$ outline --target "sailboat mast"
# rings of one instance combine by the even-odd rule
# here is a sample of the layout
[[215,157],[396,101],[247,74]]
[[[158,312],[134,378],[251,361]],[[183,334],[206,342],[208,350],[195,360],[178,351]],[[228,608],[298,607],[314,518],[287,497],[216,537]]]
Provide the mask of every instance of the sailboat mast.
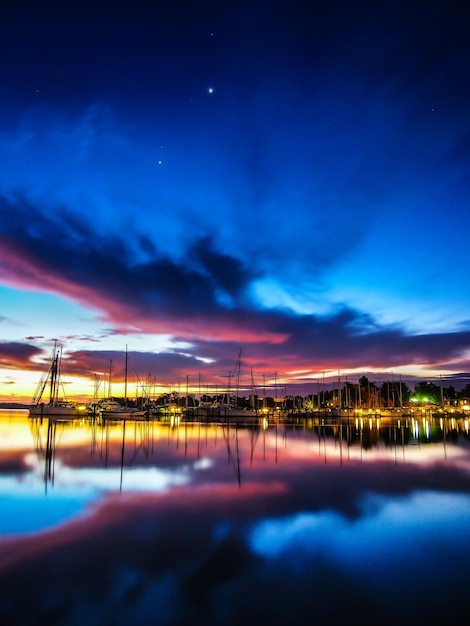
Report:
[[56,394],[56,389],[57,367],[57,358],[58,358],[55,348],[54,353],[53,359],[51,365],[50,389],[49,404],[53,406]]
[[238,407],[238,403],[240,384],[240,377],[241,357],[241,350],[240,348],[237,364],[237,382],[236,401],[236,405],[234,406]]
[[56,404],[58,397],[58,392],[59,360],[59,352],[57,349],[57,341],[55,341],[54,346],[53,357],[51,365],[50,393],[50,399],[49,404],[52,405]]
[[126,407],[127,405],[127,392],[128,372],[128,349],[126,344],[125,359],[125,370],[124,391],[124,396]]
[[263,397],[262,408],[265,409],[266,407],[266,376],[267,375],[263,374]]
[[253,410],[257,410],[258,408],[257,404],[257,399],[255,395],[255,386],[253,373],[253,369],[251,367],[251,396],[250,403],[251,407],[249,407]]
[[112,359],[110,359],[109,364],[108,386],[108,398],[111,398],[112,392]]
[[58,402],[59,398],[61,375],[62,357],[62,346],[61,346],[58,353],[57,362],[57,371],[55,387],[55,401],[54,399],[55,404]]

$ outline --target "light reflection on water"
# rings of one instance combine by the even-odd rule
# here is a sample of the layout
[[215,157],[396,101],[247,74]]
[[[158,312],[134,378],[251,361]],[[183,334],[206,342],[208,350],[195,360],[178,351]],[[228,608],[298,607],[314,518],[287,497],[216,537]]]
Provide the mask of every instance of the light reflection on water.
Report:
[[235,425],[183,422],[175,426],[167,422],[61,422],[32,420],[21,414],[2,413],[0,419],[0,589],[15,588],[14,594],[0,593],[0,616],[4,623],[130,623],[144,618],[158,624],[279,623],[313,623],[342,623],[355,611],[361,611],[361,620],[371,624],[416,623],[444,618],[448,624],[459,615],[457,598],[466,590],[470,572],[470,447],[467,421],[452,418],[335,420],[297,418],[288,423]]

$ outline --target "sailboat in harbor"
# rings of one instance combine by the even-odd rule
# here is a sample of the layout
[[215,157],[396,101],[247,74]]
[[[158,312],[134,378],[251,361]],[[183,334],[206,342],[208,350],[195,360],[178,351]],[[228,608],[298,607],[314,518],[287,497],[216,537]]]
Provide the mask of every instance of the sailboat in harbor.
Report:
[[101,413],[101,417],[105,419],[137,419],[148,416],[148,410],[129,406],[127,393],[128,377],[128,364],[129,360],[127,347],[126,345],[125,358],[124,398],[124,402],[123,404],[117,400],[110,398],[104,401],[100,401],[98,404],[98,409]]
[[[51,355],[49,369],[45,373],[39,383],[29,411],[30,417],[54,416],[72,419],[83,417],[86,413],[86,406],[72,402],[60,397],[62,350],[57,348],[57,342],[55,342]],[[48,387],[49,391],[49,402],[44,402],[43,397]]]
[[[257,401],[255,396],[255,392],[253,376],[253,372],[251,370],[251,382],[250,407],[240,406],[239,397],[240,382],[241,362],[241,350],[240,348],[234,371],[229,373],[229,380],[227,392],[227,403],[223,406],[223,410],[220,414],[229,419],[236,418],[240,419],[259,418],[260,416],[257,405]],[[232,396],[231,391],[231,382],[234,375],[236,380],[236,391],[235,396]]]

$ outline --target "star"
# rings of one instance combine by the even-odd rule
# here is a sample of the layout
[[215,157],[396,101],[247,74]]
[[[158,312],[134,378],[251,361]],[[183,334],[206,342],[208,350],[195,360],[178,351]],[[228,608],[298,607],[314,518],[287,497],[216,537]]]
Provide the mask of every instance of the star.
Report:
[[213,87],[209,87],[207,90],[208,94],[212,94],[214,93],[214,89]]

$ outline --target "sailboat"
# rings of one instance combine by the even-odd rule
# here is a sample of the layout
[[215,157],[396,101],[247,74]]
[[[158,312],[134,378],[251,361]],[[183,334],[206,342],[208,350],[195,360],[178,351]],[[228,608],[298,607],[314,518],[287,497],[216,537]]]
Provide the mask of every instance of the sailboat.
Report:
[[252,388],[250,396],[250,408],[239,407],[238,397],[240,382],[241,358],[241,349],[240,349],[238,358],[235,365],[236,381],[236,394],[234,400],[230,394],[230,388],[232,376],[232,373],[229,374],[229,383],[227,395],[228,397],[228,403],[223,408],[222,415],[229,419],[236,418],[242,418],[246,419],[251,418],[256,418],[260,417],[258,409],[255,405],[256,401],[254,390],[253,372],[251,370],[251,378]]
[[103,418],[114,419],[127,419],[125,418],[137,419],[148,415],[147,410],[128,406],[127,390],[128,376],[128,351],[126,345],[125,358],[125,365],[124,396],[125,394],[124,404],[122,404],[116,400],[110,399],[99,403],[99,409]]
[[[57,342],[55,342],[51,355],[49,368],[40,381],[31,405],[29,408],[29,414],[31,417],[54,416],[73,419],[83,417],[86,413],[86,407],[66,400],[59,397],[61,382],[60,378],[61,368],[62,353],[61,349],[57,349]],[[47,386],[49,389],[49,400],[46,404],[42,399]]]

